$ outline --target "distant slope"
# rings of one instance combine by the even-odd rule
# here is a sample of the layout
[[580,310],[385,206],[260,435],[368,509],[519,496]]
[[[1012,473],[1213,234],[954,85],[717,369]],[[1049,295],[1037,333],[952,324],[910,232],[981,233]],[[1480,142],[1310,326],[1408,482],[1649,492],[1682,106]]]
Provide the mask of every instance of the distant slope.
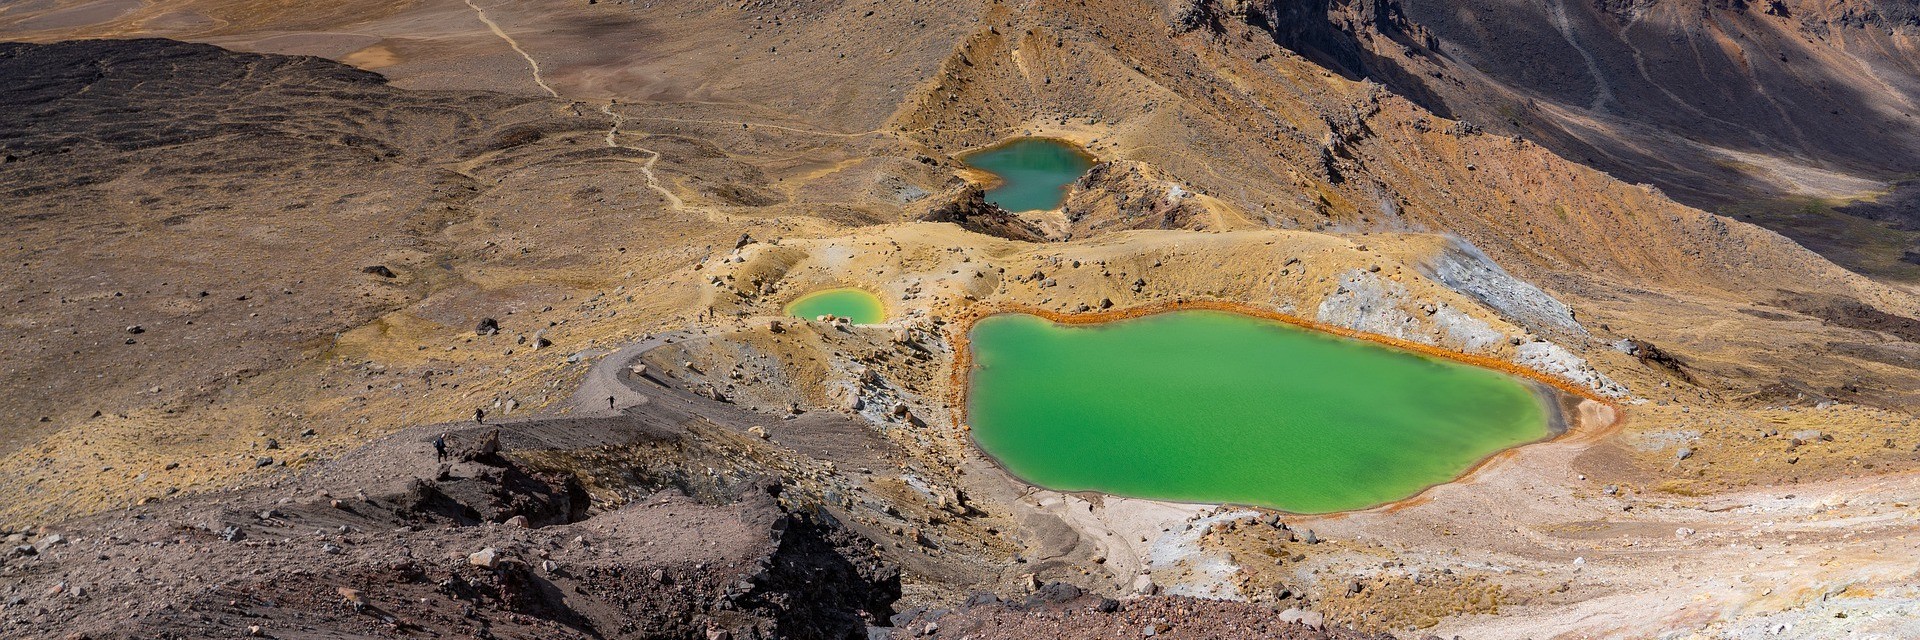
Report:
[[1437,113],[1524,137],[1630,182],[1651,183],[1682,202],[1721,213],[1745,214],[1857,269],[1908,278],[1920,273],[1896,262],[1920,229],[1920,209],[1896,199],[1847,211],[1889,223],[1875,226],[1834,214],[1829,205],[1871,194],[1920,170],[1920,58],[1915,51],[1920,9],[1912,3],[1879,1],[1541,0],[1379,0],[1291,2],[1223,0],[1220,13],[1262,27],[1279,43],[1349,77],[1375,79]]

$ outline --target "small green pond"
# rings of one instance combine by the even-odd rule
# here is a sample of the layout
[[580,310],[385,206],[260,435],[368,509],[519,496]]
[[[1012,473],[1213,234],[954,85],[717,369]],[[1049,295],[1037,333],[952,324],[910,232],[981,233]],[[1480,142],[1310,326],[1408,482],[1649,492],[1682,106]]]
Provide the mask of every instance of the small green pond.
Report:
[[785,306],[786,315],[812,320],[824,315],[848,318],[854,324],[877,324],[885,321],[886,315],[884,305],[875,295],[856,288],[835,288],[808,293]]
[[972,365],[968,416],[977,443],[1015,475],[1043,487],[1189,502],[1227,502],[1267,506],[1297,513],[1319,513],[1360,509],[1409,497],[1429,486],[1448,482],[1493,453],[1548,436],[1548,407],[1527,384],[1507,374],[1243,315],[1210,311],[1178,311],[1090,326],[1066,326],[1026,314],[997,315],[978,322],[971,331]]
[[1092,159],[1077,147],[1062,141],[1040,138],[1024,138],[961,157],[962,161],[972,167],[995,175],[1000,181],[984,193],[988,202],[1014,212],[1048,210],[1059,207],[1065,198],[1067,187],[1088,171],[1093,165]]

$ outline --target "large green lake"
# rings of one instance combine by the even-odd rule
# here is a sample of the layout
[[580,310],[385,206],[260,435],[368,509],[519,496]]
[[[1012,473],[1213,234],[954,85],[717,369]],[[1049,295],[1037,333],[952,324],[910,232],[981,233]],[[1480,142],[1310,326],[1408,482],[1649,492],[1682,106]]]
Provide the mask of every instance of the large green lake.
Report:
[[787,315],[812,320],[824,315],[847,318],[854,324],[877,324],[885,321],[885,309],[883,303],[874,295],[863,290],[852,288],[836,288],[809,293],[788,304],[785,309]]
[[1043,487],[1189,502],[1228,502],[1266,506],[1297,513],[1320,513],[1358,509],[1407,498],[1433,485],[1450,481],[1492,453],[1548,435],[1548,407],[1526,382],[1499,372],[1244,315],[1210,311],[1178,311],[1096,325],[1065,326],[1027,314],[1003,314],[980,320],[971,331],[972,364],[968,419],[977,443],[1015,475]]
[[999,178],[999,183],[985,193],[986,200],[1007,210],[1015,212],[1053,209],[1059,207],[1065,198],[1067,186],[1077,180],[1092,167],[1093,162],[1083,151],[1066,142],[1041,138],[1024,138],[961,157],[962,161],[971,167],[991,173]]

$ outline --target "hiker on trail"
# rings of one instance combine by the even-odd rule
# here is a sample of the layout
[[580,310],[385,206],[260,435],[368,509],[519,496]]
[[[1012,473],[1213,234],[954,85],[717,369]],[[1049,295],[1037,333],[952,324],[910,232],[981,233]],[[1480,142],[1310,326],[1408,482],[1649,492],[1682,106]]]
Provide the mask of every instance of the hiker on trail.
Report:
[[615,397],[610,394],[607,399],[610,410],[615,408]]
[[451,432],[442,432],[444,433],[436,437],[432,444],[436,452],[436,462],[444,462],[447,456],[446,448],[447,444],[447,437]]
[[478,424],[484,424],[485,412],[483,408],[477,408],[474,410],[473,421]]

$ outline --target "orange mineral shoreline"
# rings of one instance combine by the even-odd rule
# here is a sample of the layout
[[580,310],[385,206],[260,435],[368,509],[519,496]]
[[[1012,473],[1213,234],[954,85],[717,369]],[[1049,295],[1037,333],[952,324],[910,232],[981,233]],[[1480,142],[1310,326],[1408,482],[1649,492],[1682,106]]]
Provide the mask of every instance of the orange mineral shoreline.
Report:
[[[1001,303],[981,303],[967,308],[947,332],[955,351],[955,363],[950,379],[952,398],[950,407],[955,427],[972,435],[966,421],[971,363],[970,332],[976,323],[990,316],[1013,313],[1037,316],[1059,324],[1076,325],[1097,324],[1184,310],[1222,311],[1271,320],[1306,329],[1379,344],[1501,372],[1542,384],[1598,405],[1595,412],[1603,424],[1588,424],[1586,411],[1578,408],[1567,417],[1568,428],[1547,438],[1503,449],[1478,461],[1447,482],[1430,485],[1410,497],[1366,508],[1323,514],[1295,514],[1324,517],[1375,511],[1392,512],[1427,502],[1432,489],[1441,485],[1465,482],[1495,462],[1510,459],[1526,446],[1560,441],[1593,442],[1617,430],[1625,421],[1625,413],[1613,401],[1583,386],[1494,357],[1462,353],[1429,345],[1332,325],[1276,311],[1228,301],[1180,299],[1115,310],[1068,313],[1024,305]],[[1012,478],[1019,479],[990,454],[985,456]]]

